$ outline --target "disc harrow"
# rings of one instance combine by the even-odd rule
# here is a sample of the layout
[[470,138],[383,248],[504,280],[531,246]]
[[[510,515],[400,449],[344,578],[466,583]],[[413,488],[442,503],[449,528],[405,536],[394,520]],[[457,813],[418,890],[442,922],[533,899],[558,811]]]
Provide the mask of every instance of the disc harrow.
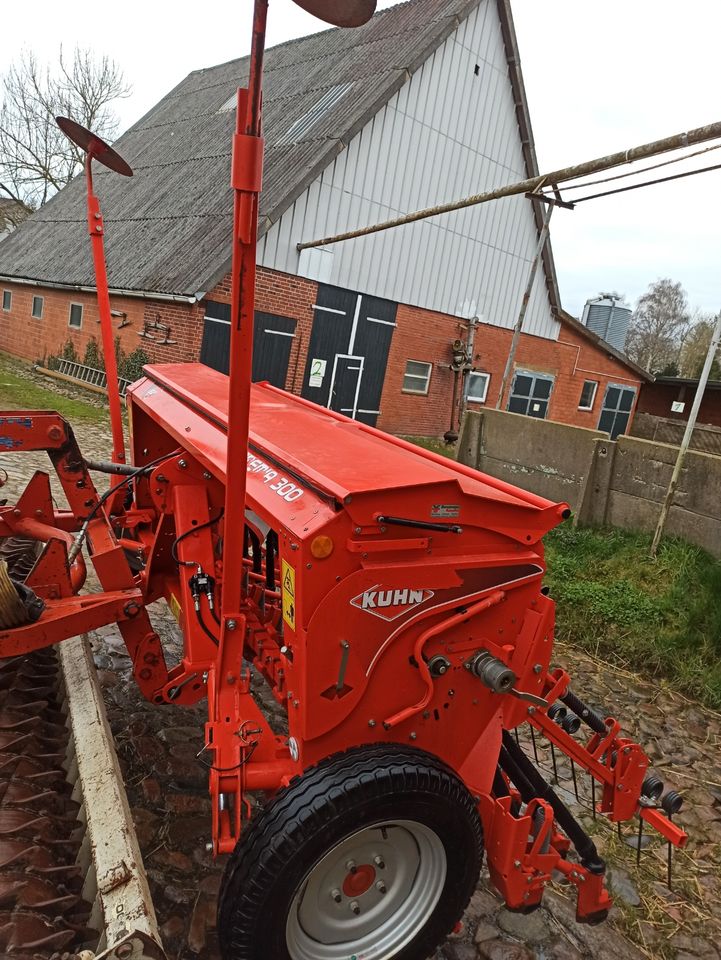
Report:
[[83,839],[79,802],[74,799],[63,764],[69,752],[71,733],[63,720],[60,663],[54,649],[0,662],[0,952],[12,958],[48,957],[58,951],[89,948],[98,942],[98,932],[89,926],[92,904],[83,899],[83,877],[78,861]]
[[[126,852],[108,862],[101,862],[86,809],[87,783],[92,780],[116,779],[114,754],[85,641],[73,640],[60,651],[51,648],[0,662],[0,956],[15,960],[46,960],[62,957],[78,957],[113,956],[123,942],[133,958],[162,957],[149,896],[134,903],[134,912],[147,920],[149,952],[145,950],[141,921],[139,935],[124,919],[128,912],[125,896],[138,881],[143,889],[144,875],[122,791],[119,806],[106,797],[101,805],[129,842]],[[75,732],[80,727],[87,733],[90,756],[78,755]],[[114,911],[120,919],[115,930],[109,922],[106,896],[114,898]],[[90,686],[75,683],[71,675],[84,667]]]

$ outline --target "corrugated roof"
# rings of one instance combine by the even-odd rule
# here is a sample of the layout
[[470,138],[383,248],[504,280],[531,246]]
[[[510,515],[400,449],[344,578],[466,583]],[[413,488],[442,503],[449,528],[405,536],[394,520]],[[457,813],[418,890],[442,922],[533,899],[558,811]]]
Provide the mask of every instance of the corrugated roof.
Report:
[[565,311],[561,310],[558,315],[560,322],[572,329],[579,335],[588,341],[594,346],[622,364],[637,375],[640,379],[650,383],[654,381],[654,376],[637,364],[624,354],[587,327],[577,319]]
[[[209,289],[229,268],[232,197],[230,186],[230,146],[235,112],[227,107],[237,87],[247,81],[248,57],[191,73],[117,141],[117,148],[134,169],[135,177],[128,181],[98,166],[95,180],[104,213],[110,287],[116,289],[188,295]],[[269,49],[266,56],[264,107],[266,158],[259,227],[262,235],[458,25],[482,0],[411,0],[376,14],[366,26],[352,30],[331,29]],[[85,222],[84,182],[78,177],[0,245],[0,275],[78,286],[95,284]],[[525,98],[518,95],[520,80],[510,10],[506,0],[497,0],[506,38],[523,138],[528,142],[530,131]],[[550,255],[545,265],[554,305],[559,305]],[[529,176],[536,172],[532,140],[525,144]]]

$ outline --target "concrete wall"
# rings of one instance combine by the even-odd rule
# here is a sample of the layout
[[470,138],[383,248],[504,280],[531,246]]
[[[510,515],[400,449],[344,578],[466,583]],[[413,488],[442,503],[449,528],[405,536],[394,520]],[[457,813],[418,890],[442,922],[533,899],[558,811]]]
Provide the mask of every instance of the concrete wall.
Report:
[[592,469],[596,441],[600,439],[608,440],[608,433],[486,408],[483,412],[470,412],[466,415],[459,443],[459,460],[479,470],[552,500],[567,502],[575,512],[579,508],[588,476]]
[[[615,456],[607,490],[605,522],[611,526],[648,531],[654,531],[658,519],[661,503],[666,493],[678,452],[678,447],[621,436],[616,442]],[[666,525],[665,533],[681,537],[704,548],[714,555],[721,557],[721,457],[690,451],[686,456],[680,479]]]
[[[574,522],[586,526],[610,526],[650,532],[654,531],[679,449],[671,445],[623,436],[612,442],[606,434],[549,421],[543,421],[495,410],[466,415],[458,447],[459,459],[468,465],[555,501],[567,501],[575,512]],[[690,450],[686,457],[666,526],[666,534],[682,537],[721,558],[721,457]]]
[[[630,432],[634,436],[639,438],[672,445],[680,445],[686,428],[686,420],[672,420],[645,412],[638,411],[633,421]],[[691,441],[691,448],[703,452],[721,456],[721,427],[704,424],[695,427]]]

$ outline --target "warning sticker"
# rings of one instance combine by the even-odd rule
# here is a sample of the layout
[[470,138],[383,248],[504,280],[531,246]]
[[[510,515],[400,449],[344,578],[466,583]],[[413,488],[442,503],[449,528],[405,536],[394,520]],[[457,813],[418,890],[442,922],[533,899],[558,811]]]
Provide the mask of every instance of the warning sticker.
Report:
[[282,600],[283,618],[290,628],[295,630],[296,615],[295,606],[295,569],[283,559],[281,568],[282,578]]
[[170,609],[173,615],[178,622],[181,620],[182,610],[179,602],[176,596],[171,593],[169,603]]

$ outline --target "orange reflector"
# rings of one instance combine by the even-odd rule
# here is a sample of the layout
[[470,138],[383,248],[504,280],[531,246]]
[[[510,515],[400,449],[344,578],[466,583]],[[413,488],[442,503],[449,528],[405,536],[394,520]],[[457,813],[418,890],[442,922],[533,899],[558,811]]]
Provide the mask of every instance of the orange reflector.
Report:
[[310,549],[313,557],[317,559],[322,559],[326,558],[332,554],[334,547],[334,541],[328,536],[324,536],[320,535],[313,539]]

